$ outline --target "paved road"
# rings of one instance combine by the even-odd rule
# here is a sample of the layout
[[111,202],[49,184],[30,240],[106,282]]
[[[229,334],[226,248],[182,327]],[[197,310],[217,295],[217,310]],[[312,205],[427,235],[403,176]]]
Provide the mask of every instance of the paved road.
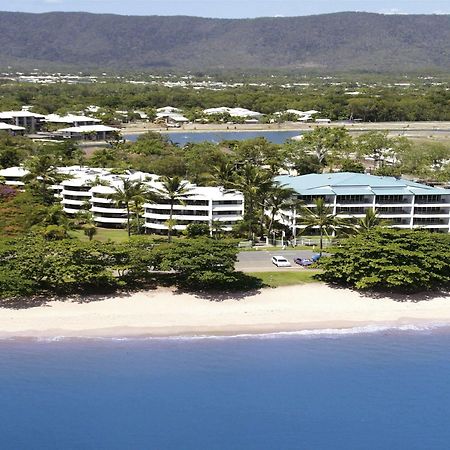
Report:
[[[306,270],[292,261],[295,257],[310,258],[314,252],[307,250],[283,250],[275,249],[273,250],[244,251],[239,253],[238,257],[238,261],[236,265],[236,270],[247,272],[267,271],[290,270]],[[271,260],[272,256],[277,256],[283,256],[291,262],[293,268],[278,268],[272,264]]]

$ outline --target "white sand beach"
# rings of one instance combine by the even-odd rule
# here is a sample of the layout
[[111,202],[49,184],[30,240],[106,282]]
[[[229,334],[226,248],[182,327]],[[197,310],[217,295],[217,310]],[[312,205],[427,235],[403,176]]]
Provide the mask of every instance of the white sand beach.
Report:
[[450,324],[450,296],[431,298],[412,297],[406,301],[390,298],[377,298],[366,296],[350,290],[333,288],[320,284],[304,285],[267,289],[245,296],[215,300],[167,289],[160,289],[113,297],[81,299],[51,302],[46,305],[24,309],[0,309],[0,337],[53,337],[57,336],[80,337],[205,335],[228,335],[321,329],[339,329],[368,326],[394,326],[436,324]]

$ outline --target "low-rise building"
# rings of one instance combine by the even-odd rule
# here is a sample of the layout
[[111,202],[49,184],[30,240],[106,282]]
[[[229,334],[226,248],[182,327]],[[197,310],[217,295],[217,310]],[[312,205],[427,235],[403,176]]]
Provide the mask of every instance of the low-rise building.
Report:
[[33,133],[39,130],[45,116],[31,112],[27,110],[23,110],[19,111],[10,111],[0,112],[0,122],[2,122],[19,127],[22,127],[26,129],[26,131]]
[[6,132],[14,136],[18,135],[22,135],[25,133],[26,129],[25,127],[19,126],[14,125],[2,122],[0,122],[0,132]]
[[[127,211],[124,205],[118,204],[111,199],[111,195],[115,193],[117,188],[122,188],[124,179],[135,181],[140,181],[146,185],[149,191],[156,191],[162,188],[157,175],[142,172],[130,171],[120,175],[112,173],[107,169],[73,166],[58,168],[59,173],[68,177],[59,185],[53,186],[55,195],[61,202],[66,213],[73,217],[81,211],[91,211],[95,221],[101,227],[124,227],[127,221]],[[244,211],[244,199],[242,193],[226,191],[219,187],[201,187],[187,182],[186,188],[189,195],[181,202],[175,202],[173,217],[175,223],[174,230],[183,231],[190,224],[205,224],[217,230],[230,231],[235,224],[243,219]],[[140,215],[145,230],[149,233],[167,233],[167,222],[170,217],[170,201],[163,198],[154,203],[147,202],[143,205],[143,209]],[[20,167],[14,167],[0,170],[0,177],[4,178],[6,184],[22,188],[24,184],[23,179],[28,171]]]
[[[364,217],[368,209],[376,211],[382,219],[389,221],[392,227],[405,229],[422,228],[437,232],[450,232],[450,190],[438,188],[399,178],[350,173],[333,173],[329,174],[312,174],[300,176],[280,176],[275,179],[279,184],[292,189],[296,192],[296,197],[301,203],[309,208],[315,208],[314,200],[322,197],[335,215],[342,218],[360,218]],[[298,219],[299,211],[295,208],[291,211],[284,211],[280,218],[283,223],[291,228],[294,236],[303,228]]]
[[68,139],[104,141],[109,139],[113,139],[121,132],[118,128],[111,127],[99,124],[101,125],[90,125],[73,127],[65,128],[58,130],[58,133],[62,135],[64,138]]
[[101,123],[101,119],[91,118],[93,117],[75,115],[69,114],[65,116],[61,116],[57,114],[51,114],[44,117],[44,122],[59,125],[69,125],[73,127],[79,127],[84,126],[95,125]]

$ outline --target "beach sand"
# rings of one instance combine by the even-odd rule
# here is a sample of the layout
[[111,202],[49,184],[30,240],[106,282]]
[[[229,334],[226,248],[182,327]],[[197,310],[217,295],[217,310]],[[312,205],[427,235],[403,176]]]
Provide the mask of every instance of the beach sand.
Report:
[[105,298],[93,297],[50,302],[46,305],[24,309],[0,309],[0,337],[102,337],[223,335],[250,334],[308,330],[339,329],[372,326],[400,326],[409,325],[450,324],[450,296],[424,298],[419,296],[408,298],[378,298],[345,289],[337,289],[320,284],[264,289],[256,293],[219,299],[203,297],[168,289],[160,289]]

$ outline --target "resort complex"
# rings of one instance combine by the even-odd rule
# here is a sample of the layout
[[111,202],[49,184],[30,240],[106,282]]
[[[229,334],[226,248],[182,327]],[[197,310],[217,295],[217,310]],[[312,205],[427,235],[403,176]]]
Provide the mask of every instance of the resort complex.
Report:
[[[315,208],[314,201],[320,198],[324,199],[326,203],[338,217],[347,218],[353,217],[362,218],[369,209],[379,213],[380,218],[387,220],[392,227],[405,229],[424,228],[430,231],[441,232],[450,232],[450,190],[437,188],[417,183],[400,178],[352,173],[326,173],[324,174],[310,174],[296,177],[288,176],[280,176],[275,179],[280,185],[293,189],[297,195],[297,199],[310,208]],[[294,237],[303,226],[296,223],[297,214],[296,210],[286,211],[282,214],[286,225],[291,226]]]
[[[290,228],[294,237],[305,227],[298,222],[304,205],[314,211],[316,199],[324,199],[332,214],[342,218],[363,218],[368,210],[373,210],[392,227],[404,229],[421,228],[436,232],[450,232],[450,190],[438,188],[400,178],[343,172],[339,173],[310,174],[301,176],[279,176],[274,179],[278,185],[292,189],[295,193],[295,206],[278,214],[277,221]],[[159,175],[130,170],[120,174],[110,169],[71,166],[58,168],[58,172],[66,179],[52,188],[67,214],[72,217],[81,211],[92,211],[95,222],[102,227],[123,227],[127,221],[127,211],[124,205],[112,200],[116,191],[123,188],[124,180],[142,182],[149,192],[160,192],[162,187]],[[175,222],[174,229],[182,231],[190,224],[220,225],[222,231],[229,231],[244,218],[244,196],[239,192],[218,187],[201,187],[186,181],[186,193],[183,199],[175,201],[173,205],[172,218]],[[145,201],[138,215],[144,221],[143,226],[150,233],[165,232],[171,215],[169,198],[160,197],[155,202]],[[28,171],[20,166],[0,170],[0,176],[6,185],[22,188]]]
[[[57,198],[61,201],[64,210],[69,216],[73,217],[81,211],[88,211],[92,212],[94,220],[100,227],[124,227],[127,221],[127,211],[124,205],[112,200],[117,189],[123,189],[124,180],[130,181],[141,182],[149,192],[157,192],[161,190],[162,186],[157,175],[133,171],[128,171],[124,174],[118,175],[107,169],[73,166],[58,168],[58,172],[67,179],[52,187]],[[244,213],[244,200],[242,194],[235,192],[229,192],[220,187],[200,187],[185,181],[186,194],[183,199],[174,202],[172,218],[175,222],[174,230],[184,230],[190,224],[205,224],[211,227],[220,227],[220,231],[230,231],[233,225],[242,220]],[[143,226],[149,233],[167,232],[167,222],[170,218],[170,201],[163,196],[154,202],[144,201],[142,205],[142,211],[137,212],[141,219],[145,219]],[[24,178],[29,172],[19,166],[0,170],[0,176],[5,180],[5,184],[19,188],[24,187]]]

